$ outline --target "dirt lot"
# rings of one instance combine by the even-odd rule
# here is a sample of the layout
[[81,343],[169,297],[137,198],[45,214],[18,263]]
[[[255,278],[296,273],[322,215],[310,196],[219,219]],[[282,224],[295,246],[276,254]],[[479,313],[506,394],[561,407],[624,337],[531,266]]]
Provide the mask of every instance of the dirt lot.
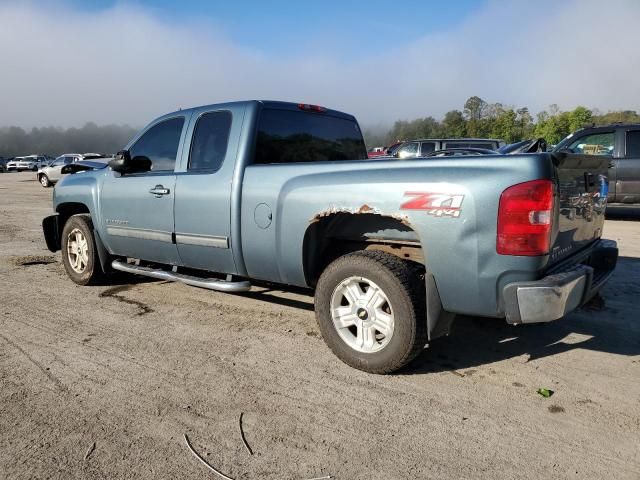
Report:
[[[257,288],[245,295],[222,294],[176,284],[126,277],[112,287],[78,287],[66,278],[59,257],[45,250],[39,221],[50,211],[51,189],[42,188],[30,173],[0,175],[0,478],[216,478],[186,450],[184,432],[210,463],[235,479],[302,479],[329,475],[338,479],[483,478],[640,478],[640,212],[624,209],[606,223],[605,236],[619,240],[622,259],[601,300],[557,323],[513,328],[500,321],[459,317],[452,335],[433,344],[411,367],[394,376],[372,376],[344,366],[325,347],[314,322],[312,297],[304,293]],[[238,417],[244,411],[244,431],[255,455],[249,456],[239,435]],[[535,393],[540,386],[556,391],[549,399]]]

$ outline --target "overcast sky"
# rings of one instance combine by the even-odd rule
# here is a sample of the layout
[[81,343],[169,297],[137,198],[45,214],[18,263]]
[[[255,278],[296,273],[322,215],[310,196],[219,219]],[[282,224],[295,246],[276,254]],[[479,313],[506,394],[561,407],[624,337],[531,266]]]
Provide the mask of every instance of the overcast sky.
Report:
[[460,1],[343,1],[305,2],[279,0],[275,2],[209,1],[99,1],[91,3],[70,0],[18,2],[0,0],[0,125],[41,126],[79,126],[87,122],[143,125],[154,117],[179,108],[230,100],[261,98],[320,104],[355,114],[365,126],[430,115],[440,117],[449,109],[460,109],[470,95],[517,107],[528,106],[534,113],[555,102],[565,110],[581,104],[604,111],[611,109],[640,110],[640,26],[640,0],[612,0]]

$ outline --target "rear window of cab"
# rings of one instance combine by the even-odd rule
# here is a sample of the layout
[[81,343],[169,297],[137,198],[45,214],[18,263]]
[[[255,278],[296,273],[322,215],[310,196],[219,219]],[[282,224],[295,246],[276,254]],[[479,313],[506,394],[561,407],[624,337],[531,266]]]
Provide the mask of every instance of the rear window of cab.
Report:
[[254,164],[270,164],[362,160],[368,158],[363,137],[356,121],[324,113],[265,108],[261,113],[258,124],[254,154]]

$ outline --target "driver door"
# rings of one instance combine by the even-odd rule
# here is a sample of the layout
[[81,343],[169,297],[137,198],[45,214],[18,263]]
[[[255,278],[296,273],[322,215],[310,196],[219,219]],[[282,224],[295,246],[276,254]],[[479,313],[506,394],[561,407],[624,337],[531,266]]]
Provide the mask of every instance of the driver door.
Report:
[[113,254],[167,264],[176,265],[180,263],[177,249],[174,239],[174,205],[176,176],[174,170],[178,153],[181,152],[188,120],[183,114],[170,117],[164,117],[145,130],[129,149],[131,158],[146,157],[151,161],[151,171],[122,175],[113,171],[109,171],[103,185],[101,196],[101,204],[103,229],[106,233],[105,243]]

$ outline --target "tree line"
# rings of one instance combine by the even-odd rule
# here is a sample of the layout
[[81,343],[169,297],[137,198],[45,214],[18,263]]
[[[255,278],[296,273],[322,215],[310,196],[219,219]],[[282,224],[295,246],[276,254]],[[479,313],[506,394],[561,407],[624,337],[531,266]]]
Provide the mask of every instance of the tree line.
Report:
[[365,129],[364,134],[368,147],[389,145],[397,141],[422,138],[450,138],[473,137],[502,139],[507,143],[514,143],[522,140],[543,137],[549,145],[556,144],[570,133],[585,126],[610,124],[618,122],[633,123],[640,123],[640,115],[635,111],[628,110],[603,113],[580,106],[570,111],[561,111],[555,104],[536,115],[535,119],[527,107],[516,108],[498,103],[489,103],[477,96],[472,96],[466,101],[462,110],[452,110],[446,113],[441,121],[429,116],[408,121],[404,120],[397,120],[388,131],[384,132]]
[[138,129],[125,125],[111,125],[99,126],[91,121],[80,128],[72,128],[64,129],[55,127],[33,128],[28,131],[20,127],[13,126],[0,128],[0,156],[9,157],[33,154],[49,154],[55,156],[65,153],[95,153],[112,154],[123,148],[136,133]]

